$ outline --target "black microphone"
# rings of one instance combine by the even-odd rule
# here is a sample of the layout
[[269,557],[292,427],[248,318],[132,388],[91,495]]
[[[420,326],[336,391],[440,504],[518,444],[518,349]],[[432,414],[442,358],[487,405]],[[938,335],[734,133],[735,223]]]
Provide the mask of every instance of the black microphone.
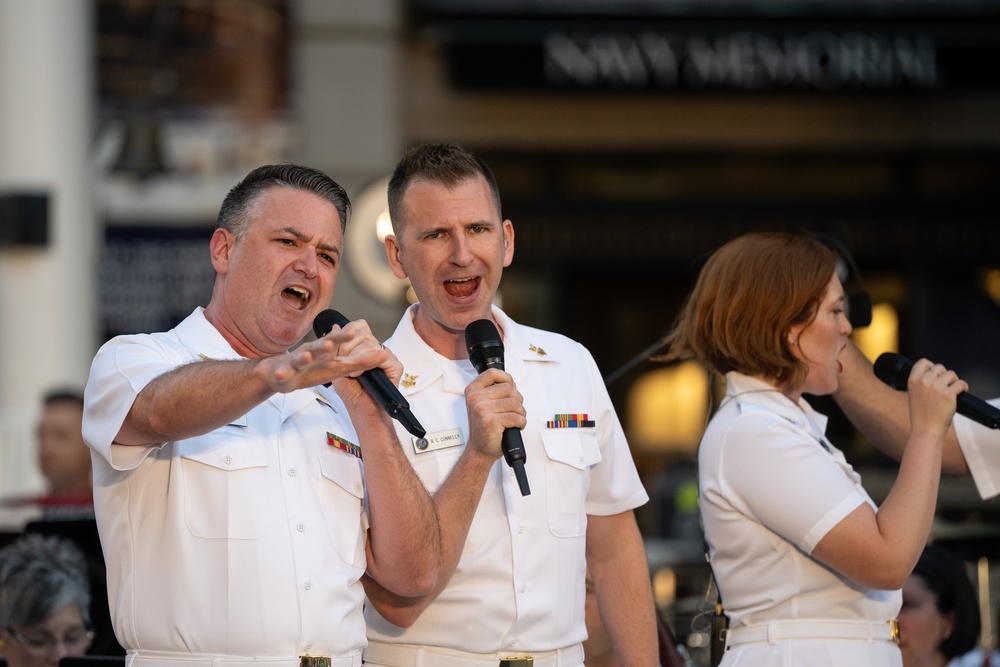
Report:
[[[480,319],[469,324],[465,330],[467,348],[470,360],[479,374],[491,368],[504,369],[504,347],[499,332],[490,319]],[[526,455],[520,430],[515,428],[506,428],[502,435],[502,448],[504,457],[507,463],[514,471],[522,496],[530,494],[529,486],[524,467]]]
[[[418,438],[422,438],[426,435],[426,431],[411,412],[407,401],[380,368],[374,368],[365,371],[357,378],[370,396],[378,403],[383,406],[386,412],[395,419],[410,433]],[[349,320],[336,310],[328,309],[319,313],[314,320],[313,329],[317,338],[321,338],[330,332],[335,324],[343,327],[348,324]]]
[[[874,363],[874,373],[881,380],[895,389],[905,391],[907,387],[907,381],[914,364],[906,357],[898,354],[887,352],[880,355]],[[956,412],[970,419],[993,429],[1000,429],[1000,409],[966,392],[962,392],[956,398]]]

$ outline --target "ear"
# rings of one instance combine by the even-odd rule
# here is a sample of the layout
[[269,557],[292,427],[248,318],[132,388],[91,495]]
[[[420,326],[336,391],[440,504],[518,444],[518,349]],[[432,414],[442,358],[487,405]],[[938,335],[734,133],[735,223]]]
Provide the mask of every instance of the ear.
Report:
[[400,279],[405,279],[409,276],[404,268],[400,258],[401,252],[398,241],[395,235],[390,234],[385,237],[385,245],[388,261],[393,274]]
[[793,355],[799,358],[801,352],[799,349],[799,341],[800,335],[804,328],[803,326],[799,325],[790,329],[787,335],[786,342]]
[[217,228],[213,234],[210,243],[210,251],[212,264],[217,274],[227,274],[229,261],[235,245],[235,236],[227,230],[222,228]]
[[955,628],[956,618],[956,612],[953,610],[944,615],[943,630],[941,642],[943,642],[951,638]]
[[512,222],[508,219],[503,221],[502,226],[503,231],[504,253],[504,259],[503,266],[506,267],[510,265],[512,261],[514,253],[514,232]]

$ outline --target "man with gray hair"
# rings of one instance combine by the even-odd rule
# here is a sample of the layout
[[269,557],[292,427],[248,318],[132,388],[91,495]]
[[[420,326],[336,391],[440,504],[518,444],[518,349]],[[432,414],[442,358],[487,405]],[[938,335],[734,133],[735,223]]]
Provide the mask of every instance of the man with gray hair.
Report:
[[388,414],[365,391],[356,377],[378,367],[396,382],[402,370],[395,356],[381,346],[362,319],[334,327],[325,337],[296,346],[331,300],[341,264],[343,231],[350,205],[344,189],[320,171],[295,165],[270,165],[253,170],[226,196],[209,247],[216,278],[211,300],[169,332],[120,336],[106,343],[95,357],[85,394],[84,437],[94,453],[95,511],[109,574],[109,592],[116,635],[129,654],[129,667],[236,667],[264,662],[269,667],[298,667],[304,655],[330,667],[360,667],[365,638],[361,577],[365,573],[401,596],[425,593],[437,583],[440,559],[439,528],[429,497],[399,449]]

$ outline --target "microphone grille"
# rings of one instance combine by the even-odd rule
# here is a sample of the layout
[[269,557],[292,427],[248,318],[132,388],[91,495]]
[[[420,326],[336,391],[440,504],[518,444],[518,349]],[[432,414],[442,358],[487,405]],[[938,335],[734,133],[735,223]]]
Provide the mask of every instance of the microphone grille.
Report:
[[502,360],[504,347],[498,330],[490,319],[480,319],[469,324],[466,329],[466,347],[474,367],[481,373],[489,364],[489,360],[498,358]]
[[343,326],[349,322],[342,314],[330,308],[319,313],[314,319],[313,326],[313,330],[317,338],[323,337],[330,332],[335,324]]
[[880,355],[873,364],[873,370],[875,375],[886,384],[898,390],[903,390],[907,389],[907,383],[913,364],[907,357],[895,353],[887,352]]

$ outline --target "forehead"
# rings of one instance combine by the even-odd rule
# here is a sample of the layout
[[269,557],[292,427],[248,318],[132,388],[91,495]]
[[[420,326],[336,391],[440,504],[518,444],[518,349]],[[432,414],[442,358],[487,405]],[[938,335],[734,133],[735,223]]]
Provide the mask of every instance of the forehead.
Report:
[[826,289],[824,296],[825,300],[831,301],[834,300],[842,299],[844,295],[843,285],[835,272],[831,277]]
[[83,406],[78,403],[71,401],[58,401],[44,405],[43,413],[43,417],[50,418],[71,418],[82,419]]
[[451,223],[482,222],[500,222],[489,186],[482,176],[478,175],[463,180],[451,186],[435,181],[424,179],[415,179],[406,189],[403,199],[404,221],[407,225],[434,226]]
[[328,235],[339,240],[341,236],[341,222],[339,213],[333,203],[311,192],[278,186],[274,186],[263,191],[257,198],[251,210],[250,217],[251,221],[250,230],[270,230],[282,228],[292,228],[316,234]]

